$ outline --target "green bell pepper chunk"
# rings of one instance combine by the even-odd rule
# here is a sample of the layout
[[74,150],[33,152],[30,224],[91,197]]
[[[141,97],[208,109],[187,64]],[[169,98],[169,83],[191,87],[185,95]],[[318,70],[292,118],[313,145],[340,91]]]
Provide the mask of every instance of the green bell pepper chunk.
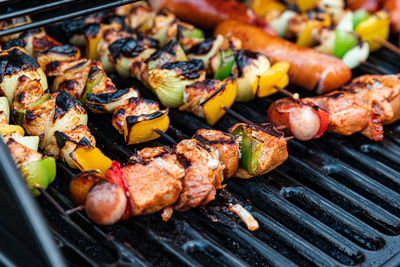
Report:
[[[25,115],[25,110],[15,110],[13,113],[14,122],[18,125],[22,126]],[[37,100],[31,105],[33,107],[38,106],[47,101],[51,98],[50,94],[46,93],[45,93]]]
[[36,185],[40,185],[45,190],[49,184],[54,181],[56,174],[56,165],[54,157],[46,157],[23,166],[21,170],[22,175],[26,182],[28,187],[31,191],[34,196],[40,195],[40,192],[36,189]]
[[240,167],[244,168],[248,173],[252,175],[257,173],[258,169],[259,161],[263,153],[263,146],[262,142],[258,140],[251,135],[251,128],[244,126],[240,126],[232,132],[235,135],[241,137],[241,141],[240,146],[241,157],[239,163]]
[[204,34],[203,31],[197,28],[191,29],[193,30],[186,29],[182,31],[182,34],[184,38],[197,39],[202,39],[204,38]]
[[105,75],[103,70],[99,69],[97,69],[92,72],[89,73],[89,76],[86,83],[85,88],[81,97],[80,101],[82,105],[86,105],[87,95],[91,92],[93,88],[97,86],[104,76]]
[[229,77],[229,76],[232,72],[233,67],[235,63],[234,54],[235,53],[231,50],[226,50],[228,51],[220,51],[219,54],[220,59],[220,63],[219,67],[216,72],[214,78],[222,81],[223,80]]
[[353,13],[353,26],[354,28],[361,22],[370,16],[370,13],[363,9],[359,9]]
[[342,58],[346,52],[359,43],[358,37],[354,32],[350,32],[336,29],[335,32],[335,44],[334,48],[333,55],[339,58]]

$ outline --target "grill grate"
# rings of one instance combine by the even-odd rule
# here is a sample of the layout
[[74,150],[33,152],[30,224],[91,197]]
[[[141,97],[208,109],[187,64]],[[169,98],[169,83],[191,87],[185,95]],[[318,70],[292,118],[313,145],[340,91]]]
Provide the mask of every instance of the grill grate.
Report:
[[[367,266],[376,265],[397,266],[400,262],[400,123],[385,127],[385,140],[380,143],[371,142],[361,135],[346,137],[328,134],[320,139],[307,142],[290,141],[288,147],[290,156],[284,164],[267,175],[249,180],[229,179],[226,188],[218,193],[217,199],[206,206],[181,213],[176,212],[171,220],[166,223],[162,222],[158,214],[132,218],[112,226],[99,227],[90,222],[82,211],[67,217],[63,216],[43,197],[38,198],[54,237],[68,264],[74,266],[100,266],[110,264],[142,266],[160,265],[167,266],[183,265],[196,266],[214,265],[229,266],[352,266],[356,265]],[[98,146],[107,156],[125,163],[135,149],[170,143],[161,138],[148,144],[129,147],[124,145],[123,138],[108,126],[112,116],[90,114],[88,125],[96,139]],[[177,140],[191,136],[198,128],[210,128],[206,123],[190,114],[171,110],[171,127],[167,132]],[[77,172],[68,168],[64,163],[58,163],[56,180],[47,191],[66,209],[74,208],[68,198],[68,183]],[[278,95],[263,99],[258,99],[246,104],[235,104],[232,108],[238,113],[255,122],[265,122],[267,106],[282,95]],[[369,62],[377,65],[385,73],[396,73],[400,67],[399,58],[387,50],[383,49],[370,57]],[[250,233],[243,223],[227,209],[227,203],[241,203],[260,223],[260,230]],[[112,75],[115,81],[122,86],[136,84],[146,98],[155,98],[135,81],[121,80],[118,76]],[[214,128],[225,130],[238,121],[226,115]],[[372,68],[363,65],[355,71],[355,75],[377,72]],[[58,8],[58,3],[76,2],[78,7],[82,2],[62,0],[46,6],[46,10]],[[53,22],[66,18],[54,16]],[[32,8],[26,10],[20,14],[32,13]],[[308,92],[300,91],[300,95],[312,95]],[[40,20],[33,27],[44,25]],[[115,1],[116,6],[125,1]],[[0,18],[12,17],[6,14]]]

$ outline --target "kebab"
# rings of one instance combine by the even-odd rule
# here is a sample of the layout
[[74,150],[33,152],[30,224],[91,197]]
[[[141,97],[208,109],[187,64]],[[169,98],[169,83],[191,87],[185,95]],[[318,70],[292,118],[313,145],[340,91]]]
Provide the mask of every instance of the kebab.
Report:
[[396,75],[364,75],[354,79],[339,91],[334,91],[322,96],[306,98],[300,100],[296,100],[288,98],[278,100],[271,105],[268,110],[268,115],[270,122],[277,126],[286,126],[286,131],[301,140],[308,140],[322,136],[321,125],[316,114],[317,112],[326,112],[329,116],[329,123],[325,123],[325,128],[328,132],[332,132],[344,135],[349,135],[359,132],[370,139],[376,141],[381,141],[383,138],[383,125],[391,124],[400,118],[400,77],[397,73]]
[[[171,107],[178,107],[182,110],[193,112],[198,116],[206,119],[209,124],[214,124],[225,112],[221,107],[229,107],[235,99],[236,87],[238,87],[236,101],[247,101],[252,99],[256,93],[261,97],[276,92],[272,85],[286,86],[288,82],[288,77],[286,73],[288,69],[288,63],[281,63],[271,67],[268,60],[261,54],[248,51],[233,51],[239,46],[225,40],[221,37],[203,39],[201,31],[176,20],[173,14],[165,10],[153,11],[146,5],[137,3],[126,18],[130,27],[141,31],[134,34],[118,30],[125,27],[111,28],[104,26],[103,36],[98,44],[98,56],[108,71],[117,70],[120,75],[124,77],[131,75],[139,79],[156,94],[164,105]],[[156,37],[160,43],[168,43],[159,50],[139,48],[138,42],[144,39],[142,32],[152,37]],[[208,69],[207,72],[214,75],[215,80],[205,80],[205,73],[202,69],[204,65]],[[234,74],[236,79],[228,79],[229,74]],[[188,48],[185,53],[180,45]],[[222,51],[226,47],[231,47],[226,51]],[[142,57],[149,54],[148,58]],[[90,43],[89,39],[86,43]]]
[[168,220],[172,214],[173,210],[184,211],[197,206],[206,204],[215,198],[216,190],[222,188],[223,179],[233,176],[245,179],[264,174],[280,165],[287,157],[286,141],[282,133],[269,124],[261,128],[242,123],[234,125],[227,134],[221,131],[201,129],[190,139],[183,140],[173,147],[161,147],[145,148],[135,153],[122,168],[116,161],[106,172],[105,176],[98,172],[91,171],[80,174],[70,182],[70,196],[77,205],[84,205],[87,214],[90,219],[99,224],[108,225],[130,217],[152,213],[163,210],[162,214],[163,220]]

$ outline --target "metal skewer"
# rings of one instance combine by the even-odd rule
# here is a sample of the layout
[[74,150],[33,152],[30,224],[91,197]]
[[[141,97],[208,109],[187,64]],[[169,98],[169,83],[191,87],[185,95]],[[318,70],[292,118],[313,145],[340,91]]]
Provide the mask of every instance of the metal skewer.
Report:
[[379,67],[367,61],[361,61],[363,62],[359,62],[369,68],[374,70],[376,73],[383,74],[381,75],[388,74]]
[[296,100],[299,100],[300,98],[299,94],[297,93],[293,93],[289,91],[288,90],[275,85],[274,88],[279,91],[279,92]]
[[153,130],[153,131],[157,133],[165,139],[169,141],[169,142],[173,144],[177,144],[176,140],[169,135],[159,129],[154,127]]
[[38,184],[36,184],[35,187],[54,207],[62,214],[68,217],[68,215],[64,209],[58,203],[47,191]]
[[78,206],[76,207],[65,211],[66,215],[70,215],[79,211],[81,211],[85,209],[85,206],[83,205]]

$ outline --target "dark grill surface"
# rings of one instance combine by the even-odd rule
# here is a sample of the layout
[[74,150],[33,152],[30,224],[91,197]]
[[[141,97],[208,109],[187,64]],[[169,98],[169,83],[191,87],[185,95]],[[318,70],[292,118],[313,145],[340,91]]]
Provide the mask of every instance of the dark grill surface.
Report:
[[[99,227],[91,223],[83,212],[72,214],[71,220],[62,216],[43,198],[39,199],[53,233],[68,263],[72,265],[132,264],[138,266],[156,265],[225,266],[267,266],[272,265],[289,266],[378,265],[394,266],[400,263],[400,123],[385,127],[385,138],[383,142],[375,143],[358,134],[349,137],[327,134],[321,139],[308,142],[290,141],[288,147],[290,156],[282,166],[264,176],[248,180],[232,179],[226,181],[227,187],[218,193],[217,199],[205,207],[194,209],[187,212],[176,212],[170,222],[164,223],[158,214],[136,217],[109,227]],[[99,147],[111,158],[125,163],[136,149],[170,143],[162,139],[151,143],[128,147],[124,144],[123,139],[110,125],[111,117],[90,114],[89,127],[96,138]],[[168,133],[177,140],[189,137],[199,128],[210,128],[203,121],[189,114],[173,110],[171,114],[171,126]],[[75,172],[59,162],[56,182],[47,190],[67,209],[73,207],[68,198],[68,185]],[[267,120],[265,115],[268,105],[282,94],[271,97],[233,106],[234,110],[255,122],[263,122]],[[251,233],[237,217],[228,211],[227,204],[239,202],[251,212],[261,226],[258,231]],[[376,63],[386,73],[397,73],[400,61],[388,51],[383,49],[371,57],[370,62]],[[122,88],[134,84],[140,89],[143,96],[149,98],[155,97],[135,81],[123,81],[117,76],[112,77]],[[214,128],[226,130],[237,121],[226,115]],[[356,75],[376,72],[364,66],[355,71]],[[304,91],[299,91],[302,96],[311,94]]]
[[[375,143],[358,134],[349,137],[327,134],[320,139],[308,142],[290,141],[288,147],[290,156],[282,166],[264,176],[248,180],[228,179],[226,188],[217,194],[217,199],[205,207],[193,209],[186,212],[176,212],[170,221],[164,223],[158,214],[136,217],[109,227],[99,227],[89,221],[83,212],[72,214],[70,218],[63,216],[43,197],[38,198],[54,237],[68,264],[74,266],[96,266],[112,264],[140,266],[162,265],[167,266],[187,265],[194,266],[276,266],[352,266],[356,265],[369,266],[374,265],[397,266],[400,260],[400,123],[385,127],[385,138],[383,142]],[[168,145],[168,141],[160,139],[150,143],[126,147],[122,137],[110,126],[111,116],[98,116],[90,114],[88,125],[96,138],[98,146],[108,156],[123,163],[133,154],[134,150],[147,146]],[[171,126],[168,133],[177,140],[189,137],[199,128],[210,128],[205,122],[189,114],[173,110],[171,114]],[[47,191],[66,209],[74,208],[68,198],[68,184],[77,171],[72,170],[62,163],[58,163],[57,178]],[[233,109],[254,122],[267,122],[265,114],[270,103],[283,95],[277,95],[243,104],[234,104]],[[379,69],[387,73],[397,73],[400,67],[400,58],[384,49],[370,57],[369,62],[378,65]],[[228,203],[241,203],[257,220],[261,226],[259,230],[251,233],[237,217],[228,211]],[[135,84],[146,98],[155,98],[152,94],[135,81],[124,81],[113,75],[120,89]],[[214,128],[225,131],[237,121],[226,115]],[[365,73],[376,73],[377,70],[362,66],[354,72],[356,76]],[[301,97],[311,93],[299,90]]]

